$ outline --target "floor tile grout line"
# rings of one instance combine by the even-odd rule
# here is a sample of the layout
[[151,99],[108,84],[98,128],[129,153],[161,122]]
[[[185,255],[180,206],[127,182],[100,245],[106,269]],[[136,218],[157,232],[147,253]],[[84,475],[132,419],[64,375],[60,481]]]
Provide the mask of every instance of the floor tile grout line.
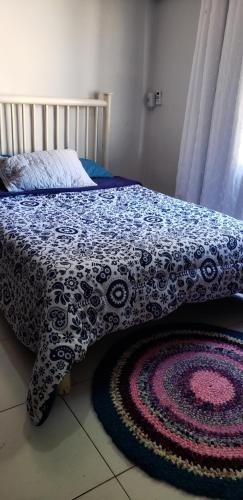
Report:
[[116,479],[117,478],[123,474],[129,471],[134,468],[136,468],[136,465],[135,464],[122,471],[117,474],[115,474]]
[[115,475],[107,461],[103,456],[102,454],[90,436],[79,420],[77,416],[75,414],[71,408],[68,404],[66,400],[63,397],[63,400],[65,403],[68,409],[69,409],[73,416],[79,424],[81,428],[82,428],[86,435],[93,445],[103,460],[106,464],[110,471],[111,471],[113,478],[115,478]]
[[[113,475],[113,477],[108,480],[115,479],[116,479],[118,483],[129,499],[130,500],[132,499],[130,497],[119,480],[111,468],[109,464],[102,454],[101,452],[96,445],[93,440],[88,433],[81,423],[78,418],[75,414],[71,408],[68,404],[66,400],[63,397],[63,400],[70,411],[79,424],[97,451],[108,467]],[[130,469],[134,467],[133,465]],[[125,471],[122,472],[126,472],[126,469]]]
[[[135,465],[132,466],[117,474],[114,473],[108,463],[99,450],[92,439],[82,425],[71,408],[70,407],[64,398],[61,398],[73,416],[87,436],[97,451],[108,467],[113,475],[112,477],[100,483],[93,487],[77,496],[72,498],[72,500],[77,500],[83,496],[87,493],[94,490],[99,487],[115,479],[129,499],[130,500],[132,499],[130,497],[119,480],[118,477],[119,476],[126,472],[135,467]],[[0,410],[0,413],[2,413],[13,409],[17,407],[22,406],[26,403],[24,402],[23,402],[7,408],[2,410]]]
[[19,403],[17,404],[12,406],[5,409],[0,410],[0,414],[4,412],[8,411],[20,406],[25,405],[26,402],[25,401],[21,403]]
[[115,478],[118,483],[127,496],[129,500],[132,500],[128,493],[127,492],[122,484],[119,480],[117,476]]
[[116,478],[112,477],[100,483],[84,492],[77,496],[73,498],[71,499],[73,500],[77,500],[82,497],[86,494],[107,483],[115,479]]

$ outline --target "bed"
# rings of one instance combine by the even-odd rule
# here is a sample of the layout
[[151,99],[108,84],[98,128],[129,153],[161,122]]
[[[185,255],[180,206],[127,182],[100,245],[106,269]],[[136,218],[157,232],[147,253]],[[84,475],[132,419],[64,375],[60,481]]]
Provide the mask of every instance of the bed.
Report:
[[[133,181],[115,177],[98,183],[96,187],[43,190],[17,193],[0,192],[0,308],[20,341],[36,354],[27,400],[27,408],[34,425],[40,425],[48,416],[58,385],[66,374],[70,372],[73,364],[82,361],[89,347],[106,335],[164,317],[186,302],[199,302],[228,296],[243,291],[243,222],[205,208],[154,192]],[[6,126],[7,112],[1,109],[0,120],[1,153],[27,150],[27,141],[24,107],[30,105],[30,149],[35,150],[35,105],[44,107],[44,148],[49,149],[48,106],[54,106],[54,140],[58,148],[58,121],[56,108],[62,105],[66,110],[65,116],[64,137],[68,147],[70,124],[70,107],[85,109],[85,156],[89,156],[87,133],[90,108],[94,111],[93,153],[96,160],[99,149],[98,138],[100,133],[103,162],[107,165],[110,112],[110,95],[103,95],[97,99],[77,101],[52,101],[17,98],[0,98],[3,107],[9,107],[10,126]],[[103,108],[102,131],[97,118],[97,108]],[[76,146],[79,138],[77,111],[75,132]],[[4,143],[4,133],[8,140],[8,149]]]

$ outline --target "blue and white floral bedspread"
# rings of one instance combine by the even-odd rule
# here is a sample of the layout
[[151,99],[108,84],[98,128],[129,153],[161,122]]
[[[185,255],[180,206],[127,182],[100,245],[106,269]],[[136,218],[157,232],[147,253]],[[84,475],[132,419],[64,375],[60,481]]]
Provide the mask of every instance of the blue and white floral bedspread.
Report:
[[93,191],[7,197],[0,198],[0,306],[19,339],[37,355],[28,392],[27,407],[33,422],[38,425],[46,418],[57,386],[65,374],[69,372],[73,363],[81,360],[91,344],[108,333],[119,330],[167,315],[184,302],[193,302],[228,296],[243,290],[243,222],[197,206],[156,193],[138,185],[127,187]]

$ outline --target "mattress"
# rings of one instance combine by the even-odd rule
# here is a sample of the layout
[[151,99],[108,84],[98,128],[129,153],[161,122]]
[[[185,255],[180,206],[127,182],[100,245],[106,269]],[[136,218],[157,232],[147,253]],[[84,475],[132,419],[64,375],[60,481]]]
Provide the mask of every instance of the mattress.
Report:
[[17,194],[0,193],[0,307],[21,342],[37,354],[29,387],[27,405],[29,414],[34,424],[39,425],[45,420],[50,410],[57,387],[65,374],[69,373],[73,364],[82,360],[90,346],[105,335],[153,320],[157,320],[169,314],[185,302],[199,302],[228,296],[243,291],[243,222],[213,211],[154,192],[130,181],[120,179],[115,180],[105,178],[97,188],[56,190]]

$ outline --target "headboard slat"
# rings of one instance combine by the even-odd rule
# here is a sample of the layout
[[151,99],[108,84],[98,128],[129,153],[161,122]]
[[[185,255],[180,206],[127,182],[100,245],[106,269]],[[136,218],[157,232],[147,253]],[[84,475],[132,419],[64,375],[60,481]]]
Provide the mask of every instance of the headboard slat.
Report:
[[97,161],[97,157],[98,139],[98,117],[99,109],[97,106],[95,109],[95,123],[94,140],[94,160]]
[[76,125],[75,143],[75,147],[78,152],[79,146],[79,117],[80,109],[78,105],[76,108],[76,117],[75,115],[76,122],[75,127]]
[[35,143],[36,134],[35,133],[35,104],[32,104],[31,109],[31,138],[32,150],[34,151],[36,150]]
[[23,147],[23,153],[26,149],[26,119],[25,106],[26,105],[22,104],[22,131]]
[[22,152],[22,129],[21,125],[22,121],[22,105],[21,107],[18,103],[16,106],[16,118],[17,122],[16,127],[17,147],[17,150]]
[[11,120],[11,127],[12,143],[12,152],[14,156],[14,104],[10,104]]
[[87,105],[85,115],[85,157],[88,157],[89,153],[89,108]]
[[55,148],[58,149],[59,147],[59,105],[56,105],[54,109],[55,109],[55,118],[54,116],[55,122]]
[[2,152],[4,147],[3,140],[3,104],[0,104],[0,146]]
[[[103,162],[107,167],[108,159],[108,150],[110,119],[111,93],[101,93],[98,98],[90,99],[70,99],[35,97],[0,96],[0,154],[16,154],[24,152],[35,151],[43,146],[44,149],[52,148],[75,147],[79,155],[92,158]],[[84,110],[84,123],[81,119],[81,110]],[[84,127],[84,138],[80,137]],[[91,115],[91,109],[95,113]]]
[[70,138],[69,130],[70,128],[70,105],[66,106],[65,123],[65,147],[68,148],[69,148]]
[[48,150],[48,141],[49,129],[48,112],[48,105],[45,105],[43,109],[44,109],[44,139],[43,143],[45,151],[46,150]]

